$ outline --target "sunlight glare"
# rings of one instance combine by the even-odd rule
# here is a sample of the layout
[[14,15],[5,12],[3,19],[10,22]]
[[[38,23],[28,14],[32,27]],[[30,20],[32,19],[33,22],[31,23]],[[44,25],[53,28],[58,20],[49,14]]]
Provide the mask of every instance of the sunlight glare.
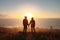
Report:
[[29,17],[27,18],[32,18],[33,17],[31,13],[25,13],[24,17],[25,16]]

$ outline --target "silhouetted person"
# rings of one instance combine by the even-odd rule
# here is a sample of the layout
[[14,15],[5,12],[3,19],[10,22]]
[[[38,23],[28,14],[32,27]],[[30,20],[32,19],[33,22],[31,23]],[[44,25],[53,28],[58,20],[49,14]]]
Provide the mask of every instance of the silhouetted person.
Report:
[[27,33],[25,32],[27,32],[28,21],[26,15],[25,18],[23,20],[23,25],[24,27],[23,32]]
[[30,22],[31,26],[31,32],[35,32],[35,21],[33,17],[32,17]]

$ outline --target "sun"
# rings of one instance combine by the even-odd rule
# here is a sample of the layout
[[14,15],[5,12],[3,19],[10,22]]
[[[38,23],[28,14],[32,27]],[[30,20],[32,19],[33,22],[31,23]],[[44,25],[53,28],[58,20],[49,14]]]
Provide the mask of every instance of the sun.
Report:
[[25,13],[24,17],[25,16],[27,16],[27,18],[32,18],[32,16],[33,18],[32,13]]

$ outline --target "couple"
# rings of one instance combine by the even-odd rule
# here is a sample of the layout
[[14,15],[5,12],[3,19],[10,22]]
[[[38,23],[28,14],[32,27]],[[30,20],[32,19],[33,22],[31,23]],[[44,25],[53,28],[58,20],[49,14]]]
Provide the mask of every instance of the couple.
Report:
[[31,25],[31,32],[35,32],[35,21],[33,17],[31,19],[29,25],[28,22],[26,15],[25,18],[23,20],[23,24],[24,28],[23,32],[27,32],[27,26]]

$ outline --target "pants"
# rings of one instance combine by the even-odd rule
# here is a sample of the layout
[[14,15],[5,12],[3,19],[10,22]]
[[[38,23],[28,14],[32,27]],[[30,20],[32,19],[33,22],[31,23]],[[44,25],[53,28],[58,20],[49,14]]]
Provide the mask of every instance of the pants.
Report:
[[31,32],[35,32],[35,27],[31,27]]
[[27,26],[25,24],[23,31],[24,32],[26,33],[27,31]]

